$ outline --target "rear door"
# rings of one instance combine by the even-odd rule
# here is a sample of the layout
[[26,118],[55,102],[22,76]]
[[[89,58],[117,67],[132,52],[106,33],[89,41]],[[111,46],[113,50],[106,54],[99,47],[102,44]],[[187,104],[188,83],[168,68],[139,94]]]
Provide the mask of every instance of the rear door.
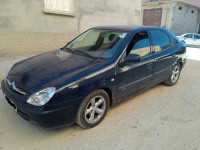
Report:
[[176,50],[174,47],[175,45],[170,41],[172,41],[165,31],[157,29],[156,29],[150,31],[153,40],[154,52],[154,58],[155,62],[153,64],[153,76],[154,74],[153,80],[154,84],[158,83],[168,78],[169,75],[172,68],[173,64],[176,60]]
[[200,35],[196,34],[194,36],[194,45],[196,45],[200,46]]
[[[152,73],[152,64],[154,60],[153,55],[151,51],[151,47],[149,35],[147,31],[140,31],[134,35],[126,50],[126,51],[120,61],[116,66],[116,78],[115,76],[116,93],[117,99],[120,100],[133,94],[136,93],[141,90],[144,89],[150,85],[151,85]],[[128,63],[124,65],[120,65],[126,58],[127,57],[132,54],[136,54],[140,55],[141,59],[141,61]]]

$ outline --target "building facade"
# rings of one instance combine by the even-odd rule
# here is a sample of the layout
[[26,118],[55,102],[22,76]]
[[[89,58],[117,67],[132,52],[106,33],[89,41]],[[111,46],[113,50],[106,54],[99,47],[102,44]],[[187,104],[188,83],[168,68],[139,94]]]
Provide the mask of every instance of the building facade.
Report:
[[107,25],[130,24],[141,25],[141,0],[123,0],[123,2],[120,0],[93,0],[95,1],[87,0],[28,0],[1,0],[0,9],[0,56],[22,55],[40,53],[54,49],[64,46],[67,42],[71,40],[77,35],[89,28],[94,26]]
[[142,8],[143,24],[146,25],[150,25],[163,27],[168,29],[172,31],[174,34],[179,35],[186,33],[199,33],[200,31],[200,1],[198,0],[143,0]]

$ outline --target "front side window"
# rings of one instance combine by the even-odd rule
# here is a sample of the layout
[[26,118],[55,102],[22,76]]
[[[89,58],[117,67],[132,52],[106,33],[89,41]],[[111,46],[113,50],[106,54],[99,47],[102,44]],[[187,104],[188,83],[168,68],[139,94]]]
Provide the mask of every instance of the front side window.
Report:
[[183,37],[187,38],[191,38],[192,39],[193,38],[193,34],[188,34]]
[[114,55],[117,51],[123,40],[127,34],[126,32],[116,31],[107,30],[101,29],[91,29],[86,32],[73,41],[64,48],[69,49],[75,52],[76,53],[88,56],[96,57],[97,58],[108,59],[114,56]]
[[155,50],[155,52],[157,52],[168,48],[172,46],[171,45],[169,37],[162,31],[157,30],[157,31],[155,30],[153,31],[151,31],[151,32],[153,39]]
[[200,39],[200,35],[194,35],[194,38],[198,40]]
[[140,55],[141,58],[148,56],[151,52],[150,51],[150,43],[148,33],[145,31],[141,31],[143,32],[139,32],[135,34],[127,49],[127,53],[128,55],[135,54]]

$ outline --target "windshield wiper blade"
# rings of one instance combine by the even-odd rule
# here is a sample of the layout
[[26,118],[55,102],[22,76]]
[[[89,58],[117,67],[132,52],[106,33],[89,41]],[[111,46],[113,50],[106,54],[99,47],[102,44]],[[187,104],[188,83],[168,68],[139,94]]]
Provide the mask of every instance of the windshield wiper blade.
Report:
[[74,50],[74,52],[76,52],[80,53],[89,57],[96,58],[98,57],[95,57],[85,52],[78,50]]
[[61,50],[68,51],[72,52],[70,53],[75,53],[75,51],[69,48],[64,47],[62,48],[61,49]]

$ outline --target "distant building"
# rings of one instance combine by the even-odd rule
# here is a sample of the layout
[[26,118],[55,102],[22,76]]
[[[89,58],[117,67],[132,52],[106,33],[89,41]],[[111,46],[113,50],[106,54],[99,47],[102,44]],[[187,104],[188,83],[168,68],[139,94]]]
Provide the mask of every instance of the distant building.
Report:
[[200,0],[143,0],[143,2],[142,7],[143,25],[147,25],[163,27],[168,29],[172,31],[175,35],[180,35],[184,33],[200,33]]

